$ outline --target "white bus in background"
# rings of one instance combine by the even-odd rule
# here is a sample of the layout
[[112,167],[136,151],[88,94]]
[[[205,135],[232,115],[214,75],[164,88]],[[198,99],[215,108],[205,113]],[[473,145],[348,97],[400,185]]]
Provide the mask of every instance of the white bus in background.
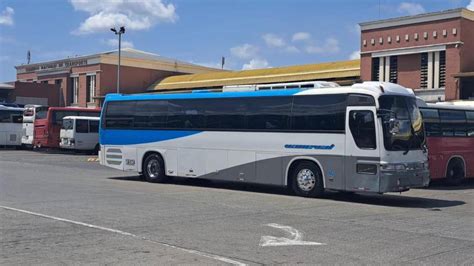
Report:
[[99,159],[102,165],[122,170],[140,172],[149,182],[163,182],[173,176],[222,180],[287,186],[300,196],[320,196],[326,190],[355,191],[378,193],[406,191],[411,188],[427,186],[429,182],[427,155],[424,140],[423,124],[413,91],[392,83],[366,82],[348,87],[308,89],[295,89],[236,92],[126,95],[110,94],[106,96],[101,118]]
[[11,107],[7,107],[0,104],[0,146],[21,146],[22,126],[23,112],[24,108]]
[[337,83],[333,82],[323,81],[307,81],[303,82],[299,82],[277,83],[269,84],[247,85],[231,85],[223,87],[223,92],[251,91],[266,90],[290,89],[303,89],[326,88],[332,88],[341,87]]
[[63,118],[62,127],[60,131],[60,147],[64,149],[80,150],[85,151],[93,151],[97,154],[98,150],[100,149],[99,140],[99,117],[75,116],[68,116]]
[[22,124],[23,129],[21,141],[21,145],[28,147],[32,147],[34,138],[34,123],[36,119],[41,119],[46,118],[47,113],[48,109],[48,106],[36,105],[25,105],[23,115],[23,126]]

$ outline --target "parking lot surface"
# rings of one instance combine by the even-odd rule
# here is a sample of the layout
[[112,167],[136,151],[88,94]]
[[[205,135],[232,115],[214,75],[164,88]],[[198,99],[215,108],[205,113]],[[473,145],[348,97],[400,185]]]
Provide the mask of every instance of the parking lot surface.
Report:
[[21,264],[81,263],[148,264],[340,264],[368,264],[397,263],[450,265],[455,264],[474,265],[474,184],[470,182],[458,187],[446,187],[439,185],[425,189],[414,189],[403,194],[365,195],[331,192],[321,199],[302,198],[290,195],[282,188],[191,179],[175,179],[167,184],[152,184],[141,181],[138,176],[110,169],[100,166],[93,156],[56,152],[0,150],[0,265]]

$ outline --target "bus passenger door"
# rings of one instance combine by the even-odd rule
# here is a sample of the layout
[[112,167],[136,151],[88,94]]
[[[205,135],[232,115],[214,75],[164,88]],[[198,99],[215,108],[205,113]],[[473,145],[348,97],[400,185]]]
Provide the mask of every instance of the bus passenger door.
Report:
[[345,190],[350,191],[368,191],[377,192],[379,188],[379,180],[378,176],[380,157],[380,147],[377,146],[377,137],[380,134],[376,125],[377,118],[375,107],[361,106],[348,106],[346,114],[346,134],[344,163],[345,183]]

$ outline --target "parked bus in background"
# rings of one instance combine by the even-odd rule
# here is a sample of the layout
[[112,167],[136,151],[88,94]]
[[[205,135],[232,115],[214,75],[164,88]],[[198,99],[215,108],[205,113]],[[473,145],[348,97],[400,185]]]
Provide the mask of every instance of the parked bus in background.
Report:
[[250,91],[267,90],[292,89],[303,89],[326,88],[332,88],[341,87],[337,83],[333,82],[323,81],[305,81],[303,82],[291,82],[283,83],[261,84],[235,85],[228,85],[223,87],[222,91],[225,92]]
[[13,107],[8,107],[0,104],[0,146],[21,146],[22,126],[23,112],[23,108]]
[[23,115],[23,126],[22,124],[23,129],[21,141],[22,146],[31,147],[33,146],[34,134],[34,121],[37,119],[41,119],[45,118],[47,113],[48,107],[40,105],[25,105]]
[[34,123],[34,139],[33,143],[35,147],[59,148],[60,138],[60,131],[62,124],[63,118],[67,116],[87,116],[100,117],[100,109],[79,108],[73,107],[49,107],[45,118],[40,119],[36,119]]
[[96,155],[100,148],[99,143],[99,117],[73,116],[68,116],[63,118],[62,127],[60,131],[60,147],[64,149],[68,149],[86,151],[93,151]]
[[320,196],[327,189],[345,191],[356,191],[381,193],[406,191],[410,188],[428,186],[429,178],[426,151],[423,146],[424,140],[423,122],[412,91],[392,83],[367,82],[349,87],[307,89],[292,89],[245,92],[129,95],[107,94],[101,119],[99,159],[102,165],[122,170],[140,172],[149,182],[164,182],[171,176],[214,179],[286,186],[301,196]]
[[420,106],[425,126],[426,136],[429,153],[430,176],[432,180],[439,179],[443,179],[450,184],[455,185],[460,184],[464,178],[470,177],[474,177],[474,108],[466,106],[442,104],[425,104]]

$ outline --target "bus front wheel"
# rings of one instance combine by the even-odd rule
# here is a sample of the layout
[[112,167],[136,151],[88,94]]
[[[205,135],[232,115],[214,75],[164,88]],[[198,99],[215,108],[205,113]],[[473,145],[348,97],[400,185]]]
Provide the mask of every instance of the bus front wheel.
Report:
[[142,168],[142,172],[145,178],[148,182],[158,183],[162,183],[167,181],[168,178],[165,174],[164,166],[164,162],[161,156],[155,153],[154,153],[147,155],[144,161]]
[[299,196],[308,197],[318,197],[322,196],[324,192],[324,188],[323,183],[321,172],[318,166],[311,162],[304,161],[299,163],[291,170],[291,183],[292,189],[295,194]]

